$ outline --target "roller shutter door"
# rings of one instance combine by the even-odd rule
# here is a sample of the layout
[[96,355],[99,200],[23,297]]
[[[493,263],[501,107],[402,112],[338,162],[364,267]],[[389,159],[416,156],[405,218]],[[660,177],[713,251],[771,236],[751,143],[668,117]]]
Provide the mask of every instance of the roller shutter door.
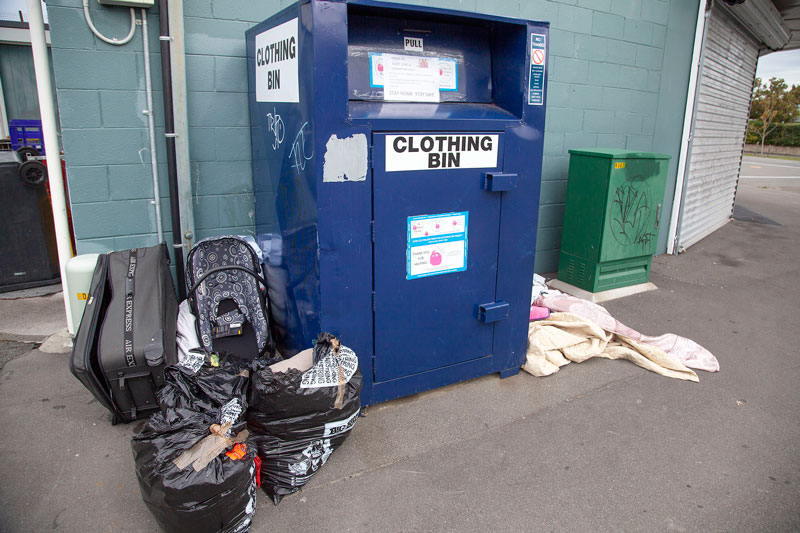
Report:
[[739,173],[753,81],[758,59],[758,43],[736,21],[714,5],[709,24],[701,66],[693,121],[691,149],[677,236],[677,250],[689,247],[725,224],[731,217]]

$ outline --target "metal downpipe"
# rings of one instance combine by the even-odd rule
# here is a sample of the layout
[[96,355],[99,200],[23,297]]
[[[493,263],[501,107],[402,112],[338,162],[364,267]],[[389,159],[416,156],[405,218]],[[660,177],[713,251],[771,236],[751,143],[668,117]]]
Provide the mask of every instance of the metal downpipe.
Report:
[[163,241],[163,231],[158,174],[158,165],[156,151],[155,129],[153,113],[152,87],[151,80],[151,73],[149,57],[149,34],[147,20],[147,12],[143,7],[141,10],[145,77],[146,99],[147,107],[146,112],[148,123],[148,132],[150,147],[151,171],[153,183],[153,204],[155,209],[158,243]]
[[177,292],[179,300],[183,300],[186,295],[185,270],[180,213],[176,152],[171,63],[168,0],[158,0],[159,16],[160,44],[164,109],[165,134],[170,202],[173,248],[176,268]]

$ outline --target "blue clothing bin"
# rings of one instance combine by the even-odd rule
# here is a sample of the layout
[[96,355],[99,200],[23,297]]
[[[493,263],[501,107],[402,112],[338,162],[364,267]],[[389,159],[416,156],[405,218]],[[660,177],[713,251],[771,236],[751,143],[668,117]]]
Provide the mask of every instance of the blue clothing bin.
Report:
[[517,373],[525,358],[539,201],[546,98],[548,23],[365,0],[302,0],[246,32],[257,240],[264,251],[278,347],[287,356],[308,347],[321,330],[335,334],[358,354],[364,378],[363,405],[375,403],[495,372],[505,376]]

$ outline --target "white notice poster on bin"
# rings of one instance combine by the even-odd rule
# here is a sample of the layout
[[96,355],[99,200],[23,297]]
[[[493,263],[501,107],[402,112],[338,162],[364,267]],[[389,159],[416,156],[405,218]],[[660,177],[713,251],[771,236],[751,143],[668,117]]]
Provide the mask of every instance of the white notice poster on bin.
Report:
[[383,67],[384,101],[429,102],[439,102],[439,62],[437,58],[389,54],[384,54],[382,63]]

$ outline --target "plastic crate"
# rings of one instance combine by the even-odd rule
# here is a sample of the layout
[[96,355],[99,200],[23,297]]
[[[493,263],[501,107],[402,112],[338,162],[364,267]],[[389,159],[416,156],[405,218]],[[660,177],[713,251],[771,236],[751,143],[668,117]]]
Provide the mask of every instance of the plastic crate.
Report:
[[43,156],[45,153],[43,138],[42,125],[41,120],[14,119],[9,122],[11,145],[13,151],[23,147],[31,147],[37,149]]

